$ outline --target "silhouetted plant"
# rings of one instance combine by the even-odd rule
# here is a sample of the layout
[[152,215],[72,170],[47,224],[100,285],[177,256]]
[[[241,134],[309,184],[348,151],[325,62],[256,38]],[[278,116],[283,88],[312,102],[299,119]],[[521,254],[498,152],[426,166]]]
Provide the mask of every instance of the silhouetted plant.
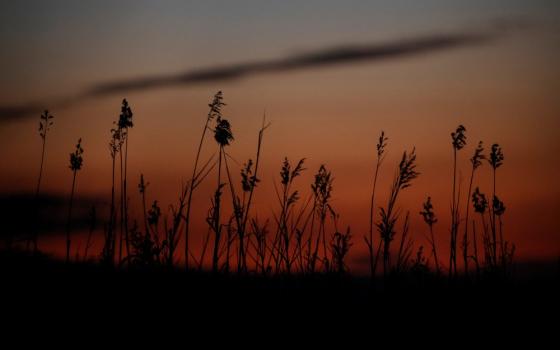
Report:
[[426,259],[424,256],[423,250],[423,246],[420,246],[417,251],[416,256],[413,262],[412,261],[411,272],[417,276],[421,276],[426,274],[430,271],[427,265]]
[[268,128],[270,124],[266,124],[266,117],[263,116],[262,125],[258,135],[256,156],[253,170],[253,163],[252,158],[248,160],[241,172],[241,180],[243,196],[241,202],[235,195],[226,159],[226,167],[231,186],[232,199],[234,197],[234,207],[237,224],[238,250],[238,272],[246,272],[247,268],[246,254],[249,242],[245,242],[246,231],[249,215],[255,188],[260,180],[257,176],[258,174],[264,131]]
[[67,228],[66,233],[66,262],[69,263],[70,259],[71,240],[70,235],[71,223],[71,219],[76,180],[77,172],[82,168],[83,162],[83,158],[82,156],[84,151],[81,145],[82,140],[80,138],[73,153],[70,153],[70,164],[69,168],[73,171],[73,177],[71,190],[69,207]]
[[157,238],[157,236],[152,237],[152,235],[148,233],[143,233],[138,229],[138,225],[135,220],[131,229],[130,234],[131,254],[124,259],[131,265],[136,266],[154,266],[160,264],[161,261],[162,247]]
[[[315,246],[311,255],[310,271],[315,272],[316,263],[319,256],[319,247],[321,240],[323,244],[323,265],[327,270],[329,262],[327,255],[326,236],[325,227],[326,219],[328,212],[332,213],[333,217],[336,217],[334,210],[330,204],[331,195],[333,187],[333,178],[330,171],[326,169],[325,165],[321,165],[314,177],[314,182],[311,186],[314,202],[313,209],[316,213],[318,217],[318,226],[317,236],[315,242]],[[313,228],[310,233],[309,241],[309,245],[311,248],[311,241],[313,234]]]
[[340,274],[344,274],[347,270],[347,266],[345,260],[347,256],[352,245],[351,240],[350,228],[348,226],[346,233],[336,232],[333,237],[331,243],[331,249],[332,255],[333,267],[336,273]]
[[207,220],[214,232],[215,236],[212,263],[212,269],[215,274],[218,271],[219,255],[221,232],[221,222],[220,217],[222,189],[225,185],[221,181],[222,160],[225,156],[224,148],[229,145],[233,138],[230,124],[227,120],[222,118],[221,112],[221,108],[224,104],[221,101],[221,95],[220,97],[220,103],[217,108],[214,108],[214,112],[216,117],[216,124],[213,131],[214,133],[214,138],[218,145],[219,149],[217,180],[217,186],[211,208],[211,212]]
[[401,239],[397,256],[397,260],[395,270],[398,274],[409,270],[412,252],[413,250],[413,240],[409,236],[409,212],[407,212],[404,220],[402,232]]
[[140,195],[141,193],[142,198],[143,218],[145,230],[145,234],[149,234],[149,230],[147,217],[146,202],[146,197],[147,187],[149,186],[149,182],[145,182],[144,180],[144,176],[142,173],[140,176],[140,181],[138,187]]
[[[123,143],[121,143],[119,152],[121,165],[121,231],[124,231],[125,235],[125,243],[127,255],[130,254],[130,248],[128,224],[128,207],[127,184],[128,146],[129,134],[129,129],[133,127],[132,116],[133,118],[133,112],[127,100],[123,99],[118,123],[118,127],[121,131],[121,136],[123,139]],[[122,147],[124,144],[124,171],[123,168],[123,156]]]
[[[275,187],[278,202],[280,206],[280,213],[276,219],[277,223],[277,229],[274,241],[273,247],[275,254],[278,257],[277,264],[282,262],[287,273],[291,272],[292,259],[290,249],[292,234],[288,222],[292,214],[292,209],[299,199],[299,190],[292,190],[294,180],[305,170],[304,166],[305,158],[299,160],[294,168],[285,156],[280,173],[280,191]],[[277,265],[277,269],[280,267]]]
[[[490,155],[488,159],[493,171],[493,204],[496,202],[496,177],[497,170],[503,163],[504,158],[503,153],[501,147],[497,144],[492,144]],[[494,263],[497,264],[497,231],[496,218],[497,214],[494,209],[494,205],[491,206],[491,216],[490,225],[492,233],[493,245],[493,255]]]
[[[500,247],[500,259],[505,274],[509,262],[510,264],[510,253],[507,248],[508,246],[507,242],[504,239],[502,229],[502,216],[506,210],[504,203],[496,196],[493,197],[492,209],[493,215],[497,216],[498,220],[499,228],[498,233],[499,231]],[[513,250],[511,253],[511,259],[513,256]]]
[[415,148],[409,154],[405,151],[400,162],[394,179],[391,188],[389,199],[386,208],[380,207],[380,213],[381,219],[376,225],[381,237],[383,244],[384,272],[384,276],[387,276],[390,266],[390,245],[394,238],[395,233],[395,225],[398,219],[399,214],[395,207],[399,193],[403,190],[411,186],[413,180],[418,177],[419,174],[416,170],[416,159]]
[[488,202],[486,196],[480,192],[478,186],[472,194],[472,201],[474,209],[476,213],[480,214],[481,218],[481,222],[483,227],[483,243],[485,255],[485,262],[487,266],[491,266],[495,263],[493,254],[493,250],[494,242],[489,236],[485,220],[484,215],[488,206]]
[[438,275],[440,272],[439,262],[436,248],[435,238],[433,230],[433,224],[437,223],[437,219],[433,210],[433,206],[431,201],[431,197],[427,197],[426,201],[423,205],[423,210],[419,213],[423,216],[424,222],[428,225],[430,232],[430,244],[432,248],[432,253],[434,257],[436,272]]
[[267,252],[269,249],[267,242],[268,228],[269,221],[267,219],[263,225],[259,225],[257,218],[251,220],[252,232],[252,236],[255,237],[255,244],[250,240],[254,247],[255,253],[255,268],[257,272],[260,270],[260,273],[265,277],[270,271],[270,267],[267,263]]
[[368,248],[370,267],[371,278],[373,279],[375,275],[379,253],[381,246],[381,239],[378,247],[376,253],[374,250],[374,241],[373,237],[374,223],[374,204],[376,188],[379,170],[384,158],[385,148],[386,148],[388,139],[385,135],[384,131],[382,131],[379,137],[378,142],[376,146],[377,151],[377,155],[374,175],[373,186],[371,196],[370,209],[369,236],[364,236],[364,239]]
[[[190,217],[191,213],[192,197],[197,184],[199,184],[198,178],[200,174],[197,171],[201,152],[206,133],[209,128],[209,123],[215,118],[221,115],[221,108],[226,104],[222,102],[223,98],[222,91],[218,91],[214,96],[212,101],[208,106],[210,107],[202,133],[197,151],[193,168],[193,171],[188,192],[188,196],[186,204],[185,225],[185,266],[187,270],[189,267],[189,257],[190,253],[189,246]],[[200,172],[204,171],[204,169]]]
[[37,184],[35,194],[35,225],[32,240],[34,253],[38,251],[38,247],[37,236],[38,234],[36,225],[37,225],[38,198],[40,193],[40,189],[42,178],[44,161],[46,152],[46,143],[48,132],[53,123],[54,116],[51,115],[48,110],[45,110],[43,114],[40,117],[39,127],[38,129],[40,136],[42,140],[42,146],[40,166]]
[[165,221],[165,238],[162,245],[167,266],[172,267],[174,263],[174,255],[180,239],[180,231],[179,231],[183,216],[182,214],[185,207],[187,193],[189,186],[183,186],[177,207],[170,206],[172,217],[172,224],[171,228],[167,228],[167,221]]
[[463,257],[464,263],[465,275],[468,275],[468,234],[469,212],[473,181],[476,169],[482,165],[482,160],[486,159],[483,154],[484,150],[482,141],[479,141],[477,148],[476,148],[472,158],[470,160],[472,166],[471,173],[468,190],[467,199],[466,211],[465,218],[465,228],[462,245],[463,251]]
[[451,230],[450,251],[449,274],[450,277],[457,274],[457,238],[459,221],[459,211],[458,206],[459,196],[456,190],[457,166],[457,152],[463,148],[466,144],[466,134],[465,136],[466,129],[463,125],[459,125],[456,130],[457,131],[451,133],[453,152],[453,175],[452,198],[451,223]]
[[115,228],[116,218],[115,195],[115,175],[116,157],[122,146],[123,142],[122,129],[118,127],[118,123],[114,121],[114,127],[110,129],[111,134],[111,138],[109,143],[109,147],[112,164],[112,176],[110,214],[102,255],[102,260],[108,264],[114,264],[115,257],[116,239]]

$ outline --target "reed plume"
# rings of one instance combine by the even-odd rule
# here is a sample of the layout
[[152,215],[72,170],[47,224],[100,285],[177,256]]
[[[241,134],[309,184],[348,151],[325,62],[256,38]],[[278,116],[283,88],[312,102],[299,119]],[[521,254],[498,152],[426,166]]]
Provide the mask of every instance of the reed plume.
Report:
[[457,238],[459,222],[459,213],[458,206],[459,196],[456,191],[457,167],[457,152],[461,150],[466,144],[466,134],[465,136],[466,129],[463,125],[459,125],[456,130],[457,131],[451,133],[453,152],[453,180],[452,191],[451,226],[450,233],[451,231],[450,250],[449,273],[449,277],[457,274]]
[[71,237],[70,239],[71,224],[71,220],[75,188],[77,173],[82,168],[83,162],[83,158],[82,156],[84,151],[81,145],[82,139],[80,138],[77,143],[74,152],[70,154],[70,164],[69,168],[73,171],[73,177],[70,198],[67,227],[66,234],[66,262],[69,263],[70,261]]
[[386,148],[388,139],[383,130],[380,135],[376,146],[377,154],[372,190],[370,203],[369,230],[369,236],[364,236],[365,242],[368,248],[371,278],[373,279],[375,275],[381,244],[381,239],[377,251],[374,251],[374,240],[373,236],[374,226],[374,212],[375,208],[374,203],[376,190],[376,186],[380,167],[384,159],[385,148]]
[[436,272],[439,276],[440,271],[439,262],[437,254],[435,238],[434,234],[433,229],[434,224],[438,221],[433,210],[433,206],[431,201],[431,197],[427,197],[426,201],[423,205],[423,210],[419,213],[423,216],[424,222],[428,225],[430,232],[430,244],[432,248],[432,253],[434,257]]
[[399,193],[412,185],[412,181],[417,178],[420,173],[416,171],[416,155],[414,147],[410,154],[405,151],[403,154],[393,181],[387,206],[385,208],[381,207],[380,212],[381,219],[376,225],[381,237],[383,245],[384,276],[386,277],[390,267],[390,245],[394,238],[395,232],[395,225],[398,219],[399,215],[396,205]]
[[38,253],[38,243],[37,239],[38,234],[37,230],[38,212],[38,201],[43,173],[43,169],[46,151],[46,143],[48,132],[53,124],[54,116],[50,114],[48,110],[45,110],[43,114],[41,114],[40,118],[38,131],[40,136],[42,140],[42,147],[41,156],[38,179],[35,194],[35,201],[34,205],[35,217],[35,226],[33,230],[32,242],[33,244],[33,251]]

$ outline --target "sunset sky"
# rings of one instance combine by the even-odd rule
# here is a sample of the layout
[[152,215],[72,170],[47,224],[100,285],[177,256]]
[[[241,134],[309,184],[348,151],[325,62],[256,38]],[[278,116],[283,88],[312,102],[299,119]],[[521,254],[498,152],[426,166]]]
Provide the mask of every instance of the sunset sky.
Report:
[[[273,182],[278,183],[281,163],[285,155],[294,162],[307,157],[305,174],[296,185],[307,196],[312,176],[323,163],[334,175],[333,206],[339,211],[344,227],[350,225],[354,238],[353,257],[357,261],[365,251],[362,236],[367,232],[369,203],[377,138],[382,129],[389,138],[388,154],[381,170],[377,204],[385,205],[391,181],[402,152],[417,147],[419,179],[400,196],[399,208],[412,214],[412,234],[417,244],[427,246],[427,229],[418,213],[425,198],[431,195],[438,218],[435,235],[443,251],[448,248],[453,156],[450,134],[461,123],[467,128],[467,146],[459,154],[461,177],[461,211],[466,205],[470,158],[479,140],[484,142],[487,154],[493,142],[501,144],[506,159],[498,171],[498,196],[505,202],[504,233],[517,247],[517,259],[534,260],[555,259],[560,256],[560,188],[560,134],[560,1],[108,1],[16,1],[0,3],[0,109],[40,105],[56,116],[49,135],[42,192],[69,196],[72,177],[67,158],[78,138],[84,139],[84,167],[78,176],[77,195],[110,199],[111,163],[108,146],[112,122],[118,119],[122,99],[126,96],[135,114],[129,141],[129,195],[135,215],[139,215],[137,183],[141,172],[149,180],[148,201],[158,199],[164,209],[176,202],[182,184],[188,179],[210,100],[217,90],[224,91],[226,118],[231,122],[235,140],[227,150],[239,165],[235,165],[235,175],[239,175],[239,166],[255,155],[257,136],[264,113],[271,126],[265,131],[262,164],[254,214],[265,219],[276,209]],[[89,92],[106,85],[263,62],[278,62],[332,49],[355,47],[383,47],[424,38],[456,36],[478,36],[484,39],[417,53],[309,66],[288,70],[257,70],[238,79],[162,84],[138,91],[132,89],[96,95]],[[37,128],[40,113],[0,113],[0,191],[2,195],[34,192],[42,147]],[[195,195],[193,245],[198,246],[206,229],[204,222],[215,182],[213,176]],[[490,195],[492,174],[487,163],[478,172],[474,184]],[[216,151],[215,141],[207,139],[205,158]]]

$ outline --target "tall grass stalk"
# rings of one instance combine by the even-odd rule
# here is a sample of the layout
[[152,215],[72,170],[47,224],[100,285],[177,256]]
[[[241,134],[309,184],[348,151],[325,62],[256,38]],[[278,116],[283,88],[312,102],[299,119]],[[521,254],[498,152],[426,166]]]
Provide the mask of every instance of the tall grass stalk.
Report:
[[52,119],[55,117],[50,114],[48,110],[45,110],[43,114],[40,117],[39,127],[38,131],[42,140],[42,147],[41,156],[38,179],[35,194],[35,201],[34,205],[35,215],[35,226],[33,229],[33,235],[32,239],[33,247],[33,251],[36,252],[38,251],[38,226],[37,228],[38,220],[38,202],[43,172],[44,161],[46,152],[46,143],[48,132],[53,124]]
[[211,214],[208,221],[213,230],[215,235],[212,262],[212,270],[214,273],[218,272],[219,255],[221,234],[221,219],[220,215],[221,205],[222,188],[226,185],[221,182],[222,161],[225,156],[224,148],[230,144],[233,139],[233,135],[231,131],[231,126],[227,119],[222,118],[221,109],[216,109],[216,124],[214,130],[214,138],[218,145],[218,150],[219,154],[218,159],[217,186],[211,208]]
[[384,154],[388,139],[385,135],[384,131],[382,131],[379,137],[377,145],[376,144],[377,154],[373,184],[370,203],[369,222],[369,236],[364,236],[365,242],[368,248],[371,278],[374,279],[377,265],[378,258],[378,254],[379,248],[376,253],[374,249],[374,240],[373,236],[374,226],[374,213],[375,207],[374,203],[375,199],[376,187],[378,176],[379,170],[384,158]]
[[[500,203],[496,196],[496,176],[497,170],[503,163],[504,158],[501,147],[497,144],[492,144],[490,155],[488,161],[492,168],[493,182],[493,195],[492,206],[490,207],[491,215],[491,219],[490,223],[492,235],[492,256],[494,264],[497,265],[498,260],[497,247],[497,234],[496,215],[497,217],[496,209],[500,211],[499,203]],[[501,250],[503,253],[503,242],[501,242],[502,249]]]
[[70,262],[71,236],[70,237],[71,227],[71,219],[72,215],[73,203],[75,188],[77,173],[81,168],[83,164],[83,158],[82,156],[84,151],[81,145],[82,140],[80,138],[73,153],[70,153],[70,164],[69,168],[73,171],[73,177],[70,198],[68,214],[68,219],[66,233],[66,263]]
[[195,178],[197,174],[198,166],[199,161],[206,133],[209,128],[209,123],[215,118],[221,115],[221,108],[226,104],[222,102],[223,98],[223,94],[222,91],[218,91],[214,96],[212,101],[208,106],[210,107],[199,143],[196,155],[191,179],[186,203],[185,224],[185,268],[189,269],[189,256],[190,254],[189,245],[190,223],[192,200],[196,182]]
[[381,207],[380,210],[381,219],[376,225],[381,237],[383,245],[383,267],[384,277],[387,277],[390,269],[390,246],[395,234],[395,225],[399,217],[399,213],[396,207],[398,196],[401,191],[411,186],[412,181],[420,175],[416,170],[416,155],[414,147],[410,154],[404,152],[395,175],[387,205],[385,208]]
[[456,130],[457,131],[451,133],[453,152],[453,172],[452,195],[451,222],[451,226],[450,233],[451,231],[450,250],[449,273],[449,278],[457,274],[457,237],[459,221],[458,202],[458,195],[456,191],[457,173],[457,152],[461,150],[466,144],[466,134],[465,136],[466,129],[463,125],[459,125]]
[[476,148],[473,156],[470,160],[472,166],[468,190],[466,207],[465,220],[465,227],[462,244],[463,252],[463,258],[465,275],[468,275],[468,269],[469,271],[468,262],[468,235],[469,213],[473,182],[476,169],[482,165],[482,160],[486,159],[483,154],[484,150],[482,141],[479,141],[477,148]]
[[423,205],[423,209],[420,213],[423,218],[425,223],[429,226],[430,234],[430,244],[432,248],[432,253],[434,257],[436,272],[439,276],[440,270],[439,261],[437,253],[435,238],[434,234],[433,229],[434,224],[438,221],[433,210],[433,205],[431,201],[431,197],[427,197],[426,201]]

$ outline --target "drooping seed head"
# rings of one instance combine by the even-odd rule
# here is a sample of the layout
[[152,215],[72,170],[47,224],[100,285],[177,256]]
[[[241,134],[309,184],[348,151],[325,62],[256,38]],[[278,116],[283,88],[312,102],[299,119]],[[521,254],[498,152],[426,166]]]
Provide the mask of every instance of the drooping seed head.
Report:
[[53,124],[52,119],[55,117],[50,114],[48,110],[45,110],[43,114],[40,117],[39,127],[38,130],[40,134],[41,138],[45,139],[47,133],[50,128]]
[[77,143],[76,148],[74,152],[70,154],[70,166],[69,166],[72,171],[77,171],[81,169],[83,163],[83,159],[82,155],[84,151],[81,145],[82,139],[80,138]]
[[505,207],[503,202],[496,196],[494,196],[493,199],[493,211],[495,215],[500,216],[504,214],[506,208]]
[[398,186],[400,189],[404,189],[410,186],[412,181],[420,175],[420,173],[416,171],[416,163],[415,165],[416,160],[415,147],[409,155],[406,151],[403,154],[401,161],[399,165],[398,182]]
[[157,225],[160,217],[161,215],[161,210],[158,204],[158,200],[154,200],[151,209],[148,210],[148,223],[151,225]]
[[257,184],[257,183],[261,181],[254,175],[253,176],[253,171],[252,169],[253,163],[252,159],[249,159],[247,163],[244,166],[241,171],[242,182],[242,188],[244,192],[248,192],[252,190]]
[[427,197],[427,199],[425,203],[423,203],[423,209],[420,213],[423,217],[424,220],[430,227],[434,225],[437,221],[437,219],[433,210],[433,206],[431,201],[431,197]]
[[226,104],[222,102],[223,98],[223,94],[222,91],[218,91],[214,96],[212,102],[208,105],[210,108],[210,110],[208,114],[208,119],[211,120],[214,118],[221,117],[221,110],[222,106],[225,106]]
[[140,182],[138,186],[140,194],[144,194],[149,184],[149,182],[146,182],[145,183],[143,174],[141,174],[140,177]]
[[482,214],[485,212],[488,206],[488,202],[485,195],[484,194],[480,192],[479,188],[477,187],[473,193],[472,196],[472,200],[475,212]]
[[331,172],[326,169],[325,165],[321,165],[315,177],[314,183],[311,186],[314,195],[317,201],[321,204],[326,204],[329,200],[331,196],[333,180],[334,180],[331,175]]
[[483,154],[484,150],[482,141],[479,141],[478,145],[473,156],[470,160],[473,167],[475,169],[482,165],[482,160],[486,159],[485,158]]
[[126,129],[131,128],[133,127],[132,116],[133,118],[133,113],[126,99],[123,99],[121,109],[121,113],[119,117],[118,126],[119,129]]
[[380,158],[383,154],[387,145],[388,138],[386,137],[384,131],[382,131],[379,137],[379,138],[376,148],[377,146],[377,157]]
[[463,148],[466,144],[466,134],[465,136],[466,129],[463,125],[459,125],[456,130],[456,131],[451,133],[452,140],[452,144],[455,150],[459,150]]
[[493,144],[491,150],[490,156],[488,160],[494,170],[501,166],[503,162],[504,158],[503,153],[501,147],[497,144]]
[[231,126],[228,120],[220,118],[222,116],[218,116],[216,120],[216,125],[214,131],[214,137],[218,144],[222,147],[229,145],[230,141],[234,140],[234,138],[231,130]]

